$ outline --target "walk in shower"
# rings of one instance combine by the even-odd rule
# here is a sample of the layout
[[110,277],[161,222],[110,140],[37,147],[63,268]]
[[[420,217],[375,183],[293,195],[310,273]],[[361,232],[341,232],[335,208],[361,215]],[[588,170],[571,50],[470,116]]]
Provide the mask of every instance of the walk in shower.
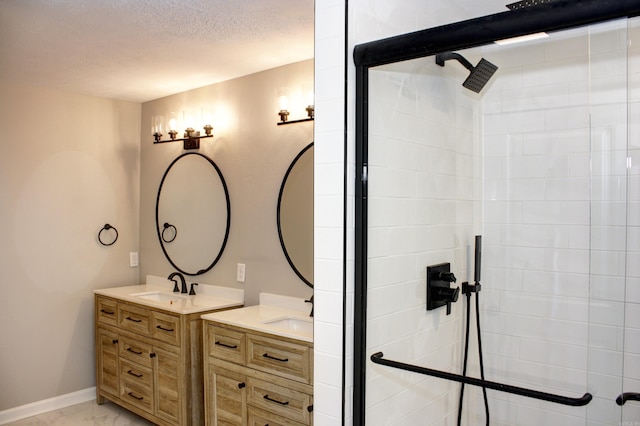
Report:
[[[481,287],[477,291],[485,381],[504,386],[486,388],[491,425],[613,425],[640,426],[640,73],[640,17],[640,1],[553,0],[524,11],[514,11],[468,22],[403,36],[356,47],[357,84],[355,361],[354,384],[354,425],[455,425],[458,419],[468,299],[461,296],[447,306],[428,309],[427,270],[445,264],[458,280],[450,283],[452,290],[474,282],[476,236],[482,235]],[[478,340],[472,327],[466,375],[478,381],[465,386],[461,425],[487,425],[478,361]],[[463,83],[488,62],[495,67],[477,90],[467,90]],[[537,38],[509,44],[496,40],[535,31]],[[475,303],[470,310],[475,328]]]

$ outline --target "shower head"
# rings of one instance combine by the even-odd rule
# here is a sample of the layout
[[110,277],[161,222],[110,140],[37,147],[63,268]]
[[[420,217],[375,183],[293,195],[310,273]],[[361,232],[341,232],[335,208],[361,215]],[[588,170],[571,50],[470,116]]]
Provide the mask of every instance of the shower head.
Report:
[[483,58],[479,62],[475,67],[461,55],[452,52],[443,53],[437,54],[435,60],[437,64],[444,67],[444,63],[446,60],[453,59],[457,60],[470,71],[470,74],[463,83],[462,86],[477,93],[481,91],[496,71],[497,71],[498,67]]

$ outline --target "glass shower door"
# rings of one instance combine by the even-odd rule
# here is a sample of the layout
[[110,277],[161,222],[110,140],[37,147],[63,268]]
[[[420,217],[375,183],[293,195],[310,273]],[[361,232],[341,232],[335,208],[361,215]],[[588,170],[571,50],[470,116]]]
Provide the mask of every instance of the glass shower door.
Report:
[[[492,424],[517,425],[640,425],[639,402],[629,401],[621,408],[614,399],[623,392],[640,391],[640,31],[635,20],[623,20],[555,33],[543,40],[508,46],[491,45],[459,52],[474,65],[484,57],[500,68],[479,95],[460,87],[468,72],[452,60],[441,67],[430,57],[370,69],[369,80],[367,354],[382,352],[386,358],[461,375],[464,353],[465,297],[452,304],[450,315],[443,309],[428,311],[425,287],[427,267],[447,263],[457,279],[452,288],[474,279],[474,235],[483,235],[482,290],[479,295],[486,380],[574,397],[590,392],[595,397],[586,407],[570,407],[488,390]],[[366,423],[373,425],[441,424],[454,424],[458,415],[459,383],[366,363]],[[485,415],[481,389],[466,387],[461,424],[484,424]],[[476,337],[471,332],[468,374],[479,378]]]
[[623,380],[621,397],[625,392],[630,399],[622,405],[621,426],[638,426],[640,422],[640,358],[640,21],[637,17],[628,21],[628,137],[628,152],[627,156],[628,178],[627,238],[626,287],[622,298],[625,304],[624,333],[624,354],[622,366],[622,372]]

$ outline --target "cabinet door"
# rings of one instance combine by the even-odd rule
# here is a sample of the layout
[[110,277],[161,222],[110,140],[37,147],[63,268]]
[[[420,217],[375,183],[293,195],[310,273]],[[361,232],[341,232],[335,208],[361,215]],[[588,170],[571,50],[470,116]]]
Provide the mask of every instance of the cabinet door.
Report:
[[161,418],[171,422],[180,423],[181,416],[180,401],[180,395],[186,395],[181,386],[182,369],[179,354],[174,353],[155,347],[153,349],[155,368],[155,376],[156,392],[155,396],[156,404],[156,415]]
[[206,402],[207,426],[247,426],[247,407],[246,376],[242,374],[210,365],[206,379],[208,383],[209,392],[205,395]]
[[105,329],[97,327],[97,343],[98,347],[96,348],[97,354],[97,385],[100,391],[106,392],[115,396],[118,396],[119,371],[118,362],[118,335]]

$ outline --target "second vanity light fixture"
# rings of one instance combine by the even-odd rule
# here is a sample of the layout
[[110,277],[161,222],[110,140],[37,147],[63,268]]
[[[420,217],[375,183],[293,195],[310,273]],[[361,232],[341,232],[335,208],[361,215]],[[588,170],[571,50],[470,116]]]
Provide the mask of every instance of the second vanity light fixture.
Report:
[[285,87],[277,88],[278,101],[280,109],[278,113],[280,120],[276,125],[281,125],[312,121],[314,120],[313,92],[309,92],[308,95],[307,105],[305,109],[307,113],[307,118],[300,119],[289,121],[288,118],[290,114],[289,109],[289,103],[291,95],[291,90]]
[[[194,129],[198,120],[197,114],[192,110],[183,111],[181,121],[179,113],[171,112],[167,117],[160,115],[152,117],[152,131],[154,139],[154,144],[159,143],[175,142],[184,141],[183,146],[185,150],[196,149],[200,149],[200,139],[213,137],[211,122],[212,116],[206,108],[203,108],[200,117],[201,121],[205,123],[202,126],[205,134],[201,136],[200,132]],[[183,138],[177,139],[178,129],[184,127],[184,133]],[[162,141],[163,131],[167,131],[170,138]]]

